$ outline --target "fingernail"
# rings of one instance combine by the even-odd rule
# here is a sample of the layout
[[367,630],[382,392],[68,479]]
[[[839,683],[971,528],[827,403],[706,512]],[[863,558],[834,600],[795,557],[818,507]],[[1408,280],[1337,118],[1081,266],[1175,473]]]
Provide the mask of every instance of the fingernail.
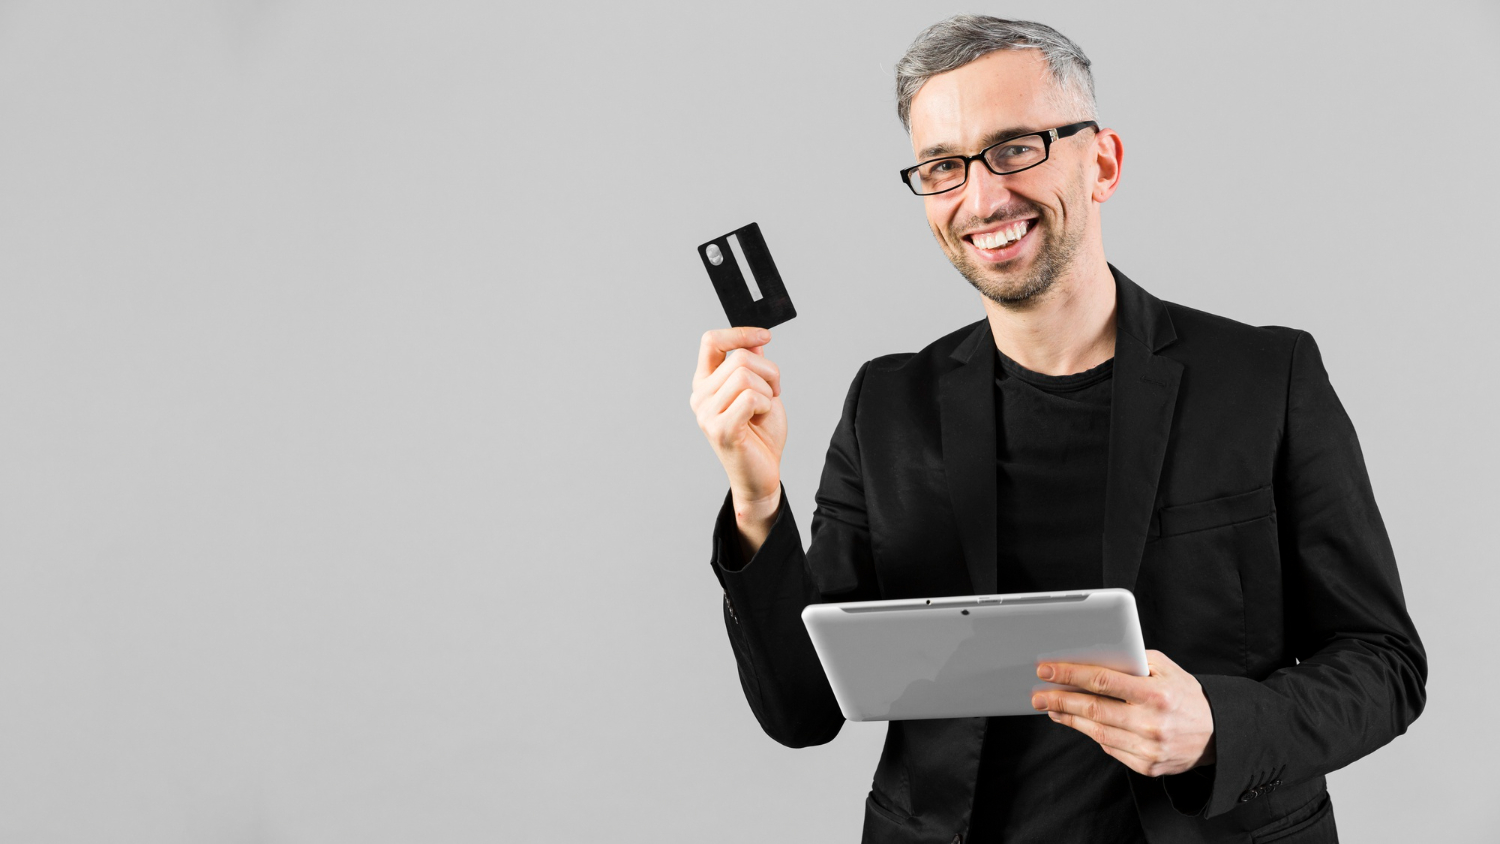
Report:
[[762,330],[757,332],[756,336],[759,341],[763,343],[770,341],[770,331]]
[[1038,694],[1033,696],[1031,702],[1034,709],[1042,710],[1045,709],[1045,700],[1044,696]]
[[1059,713],[1053,712],[1048,712],[1047,714],[1050,720],[1055,722],[1060,721],[1060,717]]
[[1049,665],[1040,665],[1037,670],[1037,677],[1043,680],[1051,680],[1054,675],[1054,669]]

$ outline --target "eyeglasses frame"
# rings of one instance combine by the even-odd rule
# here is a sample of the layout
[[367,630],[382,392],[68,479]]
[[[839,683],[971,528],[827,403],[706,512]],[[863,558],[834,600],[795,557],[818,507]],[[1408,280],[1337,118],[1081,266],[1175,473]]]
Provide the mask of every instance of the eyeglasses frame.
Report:
[[[1035,131],[1009,137],[988,146],[976,154],[971,156],[957,155],[947,155],[925,160],[900,171],[900,176],[903,183],[917,196],[932,196],[958,189],[967,184],[970,164],[974,161],[981,161],[990,172],[997,176],[1015,174],[1038,166],[1050,159],[1050,147],[1052,142],[1069,137],[1089,127],[1097,131],[1100,127],[1096,121],[1089,120],[1051,129]],[[1044,146],[1044,156],[1042,160],[1023,168],[1002,172],[996,172],[985,157],[990,150],[1007,143],[1037,134],[1042,137]],[[910,181],[910,175],[917,169],[932,162],[949,159],[959,159],[963,161],[965,170],[964,179],[952,187],[929,193],[919,193]]]

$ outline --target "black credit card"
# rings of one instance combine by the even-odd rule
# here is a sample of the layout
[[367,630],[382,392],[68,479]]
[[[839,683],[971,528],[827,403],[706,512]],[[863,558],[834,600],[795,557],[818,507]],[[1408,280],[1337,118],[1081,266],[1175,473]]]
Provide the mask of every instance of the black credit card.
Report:
[[[732,326],[749,326],[769,328],[793,319],[796,313],[757,223],[752,222],[741,228],[700,245],[698,251]],[[738,257],[747,264],[759,296],[751,288],[731,247],[731,237],[738,246]]]

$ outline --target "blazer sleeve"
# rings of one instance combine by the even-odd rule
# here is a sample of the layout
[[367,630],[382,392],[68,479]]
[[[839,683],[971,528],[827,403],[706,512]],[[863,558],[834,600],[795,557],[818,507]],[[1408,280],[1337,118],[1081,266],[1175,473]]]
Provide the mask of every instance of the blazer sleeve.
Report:
[[1422,645],[1406,609],[1393,551],[1376,503],[1353,425],[1332,388],[1313,337],[1301,332],[1293,347],[1284,426],[1274,485],[1283,581],[1287,646],[1298,662],[1259,680],[1242,677],[1203,675],[1198,678],[1214,712],[1217,761],[1203,815],[1210,818],[1256,797],[1269,786],[1293,784],[1334,771],[1376,750],[1404,732],[1424,708],[1427,665]]
[[731,497],[727,494],[715,524],[711,565],[725,593],[724,619],[747,701],[766,734],[792,748],[825,743],[835,738],[844,721],[800,616],[806,605],[832,600],[861,600],[875,597],[875,589],[857,434],[857,410],[868,362],[854,378],[829,448],[815,502],[811,543],[806,554],[783,487],[778,515],[764,543],[749,562],[742,561]]

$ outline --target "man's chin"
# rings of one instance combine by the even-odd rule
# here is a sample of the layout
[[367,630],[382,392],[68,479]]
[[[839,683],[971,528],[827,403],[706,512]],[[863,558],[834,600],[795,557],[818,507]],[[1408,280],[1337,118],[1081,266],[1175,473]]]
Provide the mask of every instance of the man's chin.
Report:
[[1050,279],[1040,280],[1029,280],[1023,284],[1012,283],[998,284],[987,281],[983,282],[970,278],[970,282],[982,295],[1000,305],[1012,308],[1021,307],[1038,302],[1053,284]]
[[991,267],[979,268],[965,262],[954,266],[984,297],[1004,306],[1015,307],[1035,302],[1052,287],[1053,280],[1052,275],[1048,273],[1025,272],[1018,270],[1014,272],[1001,272]]

